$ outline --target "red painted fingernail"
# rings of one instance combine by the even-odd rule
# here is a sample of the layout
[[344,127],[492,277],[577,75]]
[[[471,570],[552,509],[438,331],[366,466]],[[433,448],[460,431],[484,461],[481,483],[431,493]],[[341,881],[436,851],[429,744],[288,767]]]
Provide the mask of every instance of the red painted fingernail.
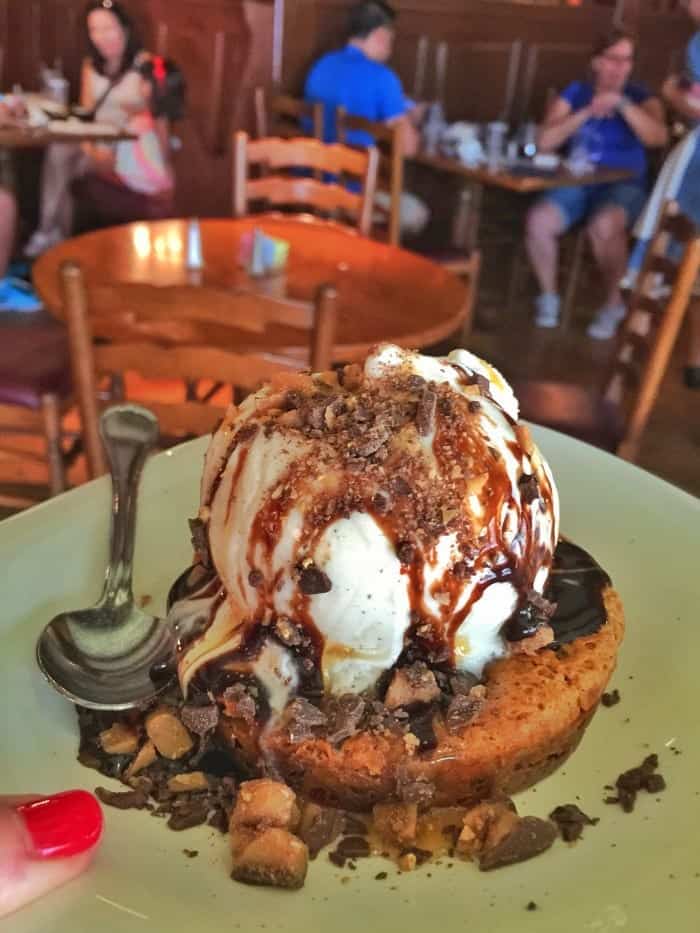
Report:
[[97,843],[102,833],[103,817],[101,808],[94,796],[84,790],[71,790],[17,806],[16,811],[23,821],[29,835],[35,856],[39,858],[59,858],[72,856],[86,851]]

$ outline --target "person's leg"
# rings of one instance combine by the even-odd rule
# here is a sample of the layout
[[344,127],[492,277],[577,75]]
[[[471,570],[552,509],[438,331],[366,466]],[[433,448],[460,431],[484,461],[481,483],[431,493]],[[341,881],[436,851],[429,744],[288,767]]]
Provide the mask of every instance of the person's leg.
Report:
[[46,151],[42,168],[41,184],[40,217],[38,228],[31,238],[25,250],[25,254],[31,257],[37,256],[55,243],[69,236],[71,232],[73,213],[73,206],[70,188],[72,182],[83,169],[85,158],[79,146],[67,143],[49,145]]
[[570,187],[550,192],[532,206],[527,215],[525,230],[525,242],[528,255],[540,289],[536,304],[537,311],[535,321],[538,326],[553,327],[558,323],[560,300],[557,287],[558,253],[558,239],[578,218],[584,208],[585,192]]
[[587,331],[588,335],[595,339],[610,339],[615,333],[626,312],[620,289],[620,284],[627,268],[628,258],[628,229],[632,226],[644,205],[646,194],[641,186],[623,183],[600,187],[593,197],[591,214],[587,227],[594,256],[601,272],[604,288],[604,299],[601,307]]
[[624,208],[616,205],[608,204],[594,214],[588,223],[587,228],[594,256],[602,275],[604,287],[604,307],[615,306],[622,304],[622,299],[619,284],[626,268],[628,255],[627,232],[627,217]]
[[0,188],[0,280],[5,277],[14,246],[17,216],[16,202],[11,193],[4,188]]

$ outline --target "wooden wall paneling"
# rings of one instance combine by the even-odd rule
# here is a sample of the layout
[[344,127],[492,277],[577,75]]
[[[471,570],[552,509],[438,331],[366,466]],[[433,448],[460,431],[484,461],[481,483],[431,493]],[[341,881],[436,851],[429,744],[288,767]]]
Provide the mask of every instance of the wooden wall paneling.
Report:
[[435,75],[440,73],[439,64],[441,49],[445,57],[444,82],[436,77],[434,84],[434,95],[441,98],[449,119],[466,119],[477,122],[485,122],[498,119],[511,120],[521,65],[523,44],[519,39],[502,42],[460,40],[444,41],[435,46]]
[[9,73],[7,56],[9,40],[9,0],[0,0],[0,89],[5,90],[10,86],[8,77]]
[[591,42],[562,42],[560,43],[532,43],[526,53],[521,93],[518,103],[520,118],[538,121],[542,118],[550,90],[559,91],[572,81],[583,78],[589,73],[589,63],[591,55]]
[[230,141],[234,128],[247,127],[250,120],[252,88],[256,80],[270,81],[272,42],[271,34],[273,8],[271,3],[241,2],[237,0],[188,0],[175,4],[166,0],[150,0],[151,30],[159,49],[178,63],[185,73],[188,84],[188,115],[178,129],[183,148],[175,157],[178,181],[177,204],[181,213],[220,214],[223,206],[230,204]]
[[652,15],[646,7],[638,22],[638,39],[637,74],[649,86],[658,90],[663,82],[670,74],[677,73],[684,68],[685,47],[694,30],[690,19],[682,9],[677,8],[669,15],[663,17],[663,28],[660,28],[658,15]]

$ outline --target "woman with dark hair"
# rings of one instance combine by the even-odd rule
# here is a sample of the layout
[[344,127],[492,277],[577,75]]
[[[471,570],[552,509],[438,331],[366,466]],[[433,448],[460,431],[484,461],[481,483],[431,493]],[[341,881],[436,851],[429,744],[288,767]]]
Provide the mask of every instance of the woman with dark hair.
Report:
[[118,0],[94,0],[86,6],[83,17],[88,54],[82,68],[80,104],[97,120],[136,134],[136,140],[111,144],[54,145],[47,150],[42,177],[40,222],[25,251],[28,256],[35,257],[71,233],[73,217],[73,190],[89,199],[96,190],[98,199],[124,200],[132,211],[147,203],[147,199],[155,199],[165,208],[174,184],[169,160],[168,119],[171,115],[181,116],[184,88],[180,72],[171,64],[144,51],[130,17]]
[[618,285],[627,263],[627,231],[637,218],[645,202],[647,190],[647,147],[663,147],[668,139],[661,102],[642,86],[629,80],[634,64],[635,44],[631,37],[617,29],[600,39],[594,48],[591,60],[592,79],[571,83],[552,103],[539,132],[539,145],[542,151],[563,150],[566,155],[575,148],[591,148],[590,159],[602,167],[629,170],[631,179],[615,183],[564,187],[547,192],[528,213],[526,241],[531,262],[541,289],[536,305],[536,325],[553,328],[559,321],[559,296],[557,288],[558,238],[571,226],[581,221],[585,223],[605,289],[604,302],[587,332],[594,340],[611,338],[625,312]]

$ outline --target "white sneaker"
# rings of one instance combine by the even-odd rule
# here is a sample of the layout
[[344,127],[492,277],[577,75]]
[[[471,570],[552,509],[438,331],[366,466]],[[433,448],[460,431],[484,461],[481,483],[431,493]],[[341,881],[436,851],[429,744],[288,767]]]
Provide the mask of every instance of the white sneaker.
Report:
[[536,300],[535,326],[543,328],[553,328],[559,325],[560,309],[560,300],[558,295],[548,294],[541,294]]
[[627,311],[626,307],[622,304],[619,305],[607,306],[599,310],[596,316],[587,329],[587,334],[590,338],[598,340],[610,340],[616,333],[619,325],[626,315]]
[[34,232],[24,249],[24,256],[30,259],[35,259],[43,253],[63,240],[63,236],[59,230],[55,229],[46,233],[40,230]]

